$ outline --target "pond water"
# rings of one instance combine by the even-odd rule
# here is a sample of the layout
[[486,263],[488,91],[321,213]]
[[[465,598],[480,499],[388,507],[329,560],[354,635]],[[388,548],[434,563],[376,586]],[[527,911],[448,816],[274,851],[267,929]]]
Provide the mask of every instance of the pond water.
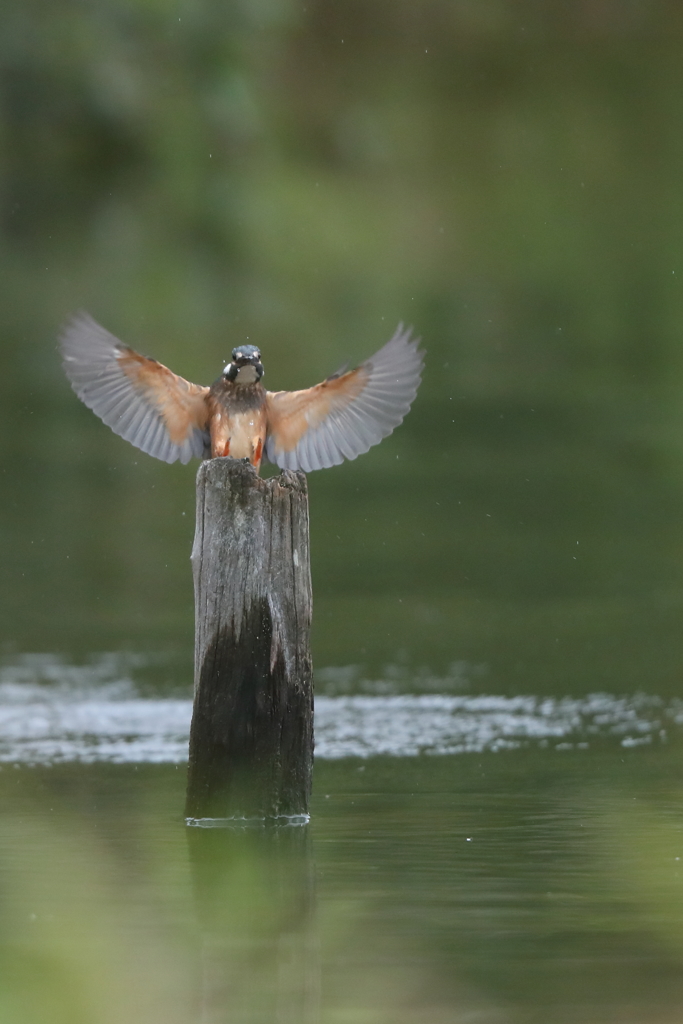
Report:
[[681,797],[669,783],[681,766],[668,750],[616,757],[613,751],[557,754],[536,751],[433,759],[326,762],[319,766],[311,825],[272,832],[187,829],[177,813],[183,797],[183,772],[171,766],[19,767],[1,772],[3,820],[0,860],[3,896],[2,1013],[8,1020],[271,1021],[367,1019],[410,1021],[677,1020],[681,1001]]
[[[315,703],[315,751],[317,759],[370,758],[382,755],[401,757],[510,750],[537,746],[556,750],[585,749],[600,739],[610,739],[624,748],[680,740],[683,723],[683,698],[663,699],[642,693],[628,697],[597,693],[580,699],[525,696],[457,695],[447,692],[454,686],[454,676],[428,677],[429,693],[397,693],[396,679],[355,680],[360,693],[339,695],[334,693],[336,679],[346,688],[357,673],[351,669],[323,671]],[[140,665],[141,657],[103,656],[84,666],[66,665],[59,657],[28,655],[0,669],[0,763],[54,764],[66,761],[126,763],[182,763],[186,761],[192,705],[191,698],[140,696],[130,678],[116,674],[117,664]]]
[[683,993],[683,786],[681,781],[683,702],[643,695],[553,699],[452,693],[458,672],[430,682],[434,692],[405,694],[405,672],[363,681],[354,668],[324,672],[316,713],[317,735],[315,782],[310,823],[269,826],[254,820],[216,829],[188,827],[182,817],[190,700],[140,693],[141,656],[100,656],[80,665],[36,655],[5,660],[0,685],[0,790],[3,812],[0,857],[2,919],[0,1021],[434,1021],[677,1021]]
[[[676,4],[375,0],[256,0],[233,4],[107,0],[36,2],[0,11],[0,1024],[283,1024],[549,1024],[677,1024],[683,1014],[683,201],[681,13]],[[305,387],[373,353],[403,320],[423,336],[427,367],[413,410],[393,435],[356,461],[309,476],[317,744],[311,817],[306,826],[191,828],[182,820],[193,664],[193,597],[189,558],[194,526],[195,466],[161,465],[115,437],[70,392],[55,349],[59,327],[78,307],[191,381],[210,384],[237,343],[260,346],[269,389]]]

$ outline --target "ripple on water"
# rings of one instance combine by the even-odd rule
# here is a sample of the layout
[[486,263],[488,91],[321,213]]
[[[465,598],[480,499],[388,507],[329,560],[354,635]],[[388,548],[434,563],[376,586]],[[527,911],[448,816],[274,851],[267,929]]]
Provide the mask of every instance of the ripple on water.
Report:
[[[639,694],[624,697],[598,693],[582,698],[515,697],[437,693],[374,694],[316,696],[316,758],[331,759],[350,757],[440,755],[513,749],[530,745],[552,746],[558,750],[586,747],[597,738],[610,738],[626,747],[659,741],[683,725],[683,702]],[[0,669],[0,762],[43,763],[67,762],[176,763],[186,761],[191,709],[190,699],[148,697],[137,694],[131,678],[132,662],[126,661],[126,672],[114,656],[100,658],[89,666],[70,666],[46,655],[28,656]]]

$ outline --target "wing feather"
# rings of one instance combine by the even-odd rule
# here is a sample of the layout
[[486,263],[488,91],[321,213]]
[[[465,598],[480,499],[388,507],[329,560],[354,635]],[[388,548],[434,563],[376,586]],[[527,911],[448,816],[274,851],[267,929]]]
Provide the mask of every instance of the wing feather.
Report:
[[207,395],[210,389],[193,384],[174,374],[157,361],[141,356],[108,332],[86,313],[81,312],[67,324],[61,335],[60,344],[65,372],[76,394],[113,431],[146,453],[169,463],[179,460],[185,464],[193,457],[203,457],[209,444]]
[[345,415],[342,420],[343,428],[343,433],[340,437],[338,446],[341,454],[346,459],[353,458],[354,451],[359,444],[362,444],[362,440],[356,431],[352,419]]
[[266,453],[269,460],[284,469],[302,469],[306,472],[342,463],[343,459],[354,459],[387,436],[401,423],[414,399],[420,382],[424,356],[419,347],[419,339],[411,339],[411,330],[400,325],[392,339],[371,358],[350,372],[335,376],[309,389],[299,392],[267,392],[268,432]]

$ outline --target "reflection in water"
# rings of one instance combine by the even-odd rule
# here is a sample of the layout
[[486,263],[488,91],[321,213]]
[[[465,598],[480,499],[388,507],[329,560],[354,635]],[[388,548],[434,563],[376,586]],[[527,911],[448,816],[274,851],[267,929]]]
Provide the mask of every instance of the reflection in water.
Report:
[[235,1021],[244,1024],[312,1024],[319,1020],[320,966],[315,917],[315,878],[308,826],[276,826],[253,822],[249,825],[218,828],[188,828],[187,836],[196,905],[202,933],[202,981],[200,1021],[204,1024]]
[[290,829],[188,829],[181,818],[186,773],[173,765],[70,764],[0,769],[0,1024],[308,1024],[368,1021],[374,1024],[549,1024],[622,1024],[678,1024],[683,996],[683,908],[681,826],[683,745],[673,742],[663,747],[592,749],[559,757],[551,750],[532,749],[449,757],[319,761],[310,826]]

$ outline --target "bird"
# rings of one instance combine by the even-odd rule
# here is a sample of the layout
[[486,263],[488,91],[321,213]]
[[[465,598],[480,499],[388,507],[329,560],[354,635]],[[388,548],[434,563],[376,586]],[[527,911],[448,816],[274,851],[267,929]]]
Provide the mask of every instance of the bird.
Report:
[[103,328],[87,312],[79,312],[66,323],[59,340],[65,373],[75,393],[108,427],[142,451],[167,463],[222,457],[247,460],[258,473],[264,460],[286,470],[314,471],[357,458],[388,435],[402,422],[416,396],[424,363],[424,353],[410,330],[400,325],[391,339],[370,358],[348,372],[344,368],[315,386],[296,391],[266,391],[261,382],[264,372],[260,349],[250,344],[237,345],[218,379],[209,387],[188,382],[154,359],[142,355]]

